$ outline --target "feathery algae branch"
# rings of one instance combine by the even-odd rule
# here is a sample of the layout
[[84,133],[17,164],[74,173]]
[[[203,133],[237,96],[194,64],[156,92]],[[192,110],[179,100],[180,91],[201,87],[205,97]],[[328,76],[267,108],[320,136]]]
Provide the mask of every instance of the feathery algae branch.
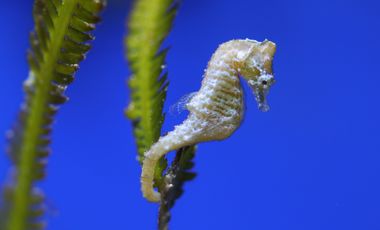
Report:
[[[164,117],[163,111],[163,105],[166,98],[166,93],[168,85],[167,78],[167,74],[164,70],[164,67],[167,49],[161,49],[162,43],[170,30],[177,11],[177,6],[173,0],[136,0],[128,22],[128,35],[125,40],[127,57],[133,74],[129,81],[129,86],[131,90],[131,101],[126,112],[127,117],[131,120],[134,127],[134,133],[138,149],[138,158],[140,163],[142,163],[144,152],[159,138]],[[167,164],[165,159],[161,159],[155,174],[155,179],[158,186],[162,179],[162,174],[165,169]]]
[[64,94],[66,88],[74,79],[74,74],[78,68],[79,62],[83,60],[90,47],[87,42],[93,39],[91,33],[99,19],[98,15],[103,7],[105,2],[101,0],[35,0],[33,15],[35,23],[35,29],[30,36],[31,49],[28,53],[28,57],[30,68],[29,76],[24,85],[26,97],[20,113],[19,119],[13,130],[9,134],[11,143],[8,151],[15,166],[13,183],[7,186],[6,190],[4,215],[6,216],[2,224],[6,230],[43,229],[45,224],[40,220],[44,213],[42,202],[43,196],[35,186],[36,182],[42,180],[45,176],[45,168],[50,149],[49,150],[51,127],[59,105],[65,103],[67,98]]

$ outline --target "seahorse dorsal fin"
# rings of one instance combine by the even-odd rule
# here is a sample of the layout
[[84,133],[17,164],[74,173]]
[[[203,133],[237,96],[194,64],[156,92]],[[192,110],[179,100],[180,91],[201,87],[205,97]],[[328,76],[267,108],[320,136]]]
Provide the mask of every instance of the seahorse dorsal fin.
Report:
[[181,97],[177,102],[170,106],[169,110],[169,114],[173,116],[176,116],[180,114],[185,110],[187,110],[187,107],[186,107],[188,103],[197,93],[197,91],[195,91],[187,94]]

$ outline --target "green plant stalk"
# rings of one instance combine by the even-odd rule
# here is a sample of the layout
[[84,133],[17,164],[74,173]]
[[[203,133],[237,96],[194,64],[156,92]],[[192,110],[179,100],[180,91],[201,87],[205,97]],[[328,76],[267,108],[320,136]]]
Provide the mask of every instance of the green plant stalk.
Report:
[[[134,76],[130,80],[130,86],[132,90],[132,99],[127,111],[127,116],[136,124],[134,132],[138,146],[139,159],[141,164],[145,152],[149,149],[152,144],[157,141],[160,135],[163,118],[162,105],[165,98],[166,84],[165,80],[161,81],[160,78],[164,75],[161,67],[164,63],[165,53],[160,53],[161,45],[163,40],[167,35],[170,30],[175,14],[175,9],[169,10],[174,0],[137,0],[133,9],[129,22],[129,34],[126,39],[127,55]],[[155,179],[156,183],[160,183],[162,179],[162,173],[166,167],[166,160],[162,159],[156,168]]]
[[[28,209],[28,205],[30,202],[30,194],[33,184],[33,178],[31,177],[33,168],[33,162],[36,156],[36,151],[38,139],[41,134],[41,128],[44,115],[46,111],[51,85],[50,83],[53,78],[53,74],[54,66],[57,60],[63,40],[68,28],[72,14],[79,0],[70,0],[65,2],[59,10],[58,14],[59,16],[54,19],[55,30],[51,33],[51,38],[47,48],[44,54],[44,58],[45,62],[41,65],[40,71],[34,73],[36,77],[36,92],[32,100],[32,103],[30,109],[30,116],[28,116],[24,133],[22,146],[21,149],[19,172],[16,182],[14,200],[14,204],[9,217],[10,219],[8,227],[9,230],[24,230],[25,227]],[[44,82],[41,81],[42,78]]]

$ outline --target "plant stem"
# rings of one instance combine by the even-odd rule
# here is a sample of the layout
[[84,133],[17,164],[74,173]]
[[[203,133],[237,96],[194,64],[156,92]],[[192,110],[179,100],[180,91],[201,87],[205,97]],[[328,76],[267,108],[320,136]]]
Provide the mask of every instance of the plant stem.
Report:
[[171,219],[171,215],[170,211],[174,205],[177,199],[182,195],[183,191],[183,186],[185,182],[191,180],[195,177],[195,173],[188,171],[193,168],[193,160],[196,147],[194,146],[188,146],[178,150],[174,159],[170,167],[167,171],[159,188],[162,198],[159,209],[158,222],[158,230],[169,230],[169,223]]
[[57,60],[64,37],[67,31],[70,20],[77,4],[79,0],[65,0],[58,13],[58,17],[55,18],[54,25],[54,29],[50,35],[50,41],[44,54],[44,61],[41,66],[40,71],[34,73],[37,79],[36,86],[36,92],[32,99],[30,107],[30,112],[26,122],[20,154],[20,160],[15,188],[14,198],[13,196],[14,204],[10,213],[8,228],[10,230],[22,230],[26,229],[26,219],[28,215],[28,209],[30,202],[31,192],[34,180],[32,171],[39,139],[42,134],[42,127],[44,116],[45,116],[48,104],[49,93],[51,89],[51,81],[53,78],[53,73],[54,67],[58,60]]

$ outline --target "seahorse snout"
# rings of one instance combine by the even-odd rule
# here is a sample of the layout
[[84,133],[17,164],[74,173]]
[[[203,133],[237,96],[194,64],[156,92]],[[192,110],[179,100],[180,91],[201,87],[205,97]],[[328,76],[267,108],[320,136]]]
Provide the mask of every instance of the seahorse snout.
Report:
[[256,79],[249,80],[248,83],[251,88],[252,89],[255,96],[256,102],[257,100],[259,110],[265,112],[269,111],[270,108],[267,102],[267,96],[269,92],[270,88],[274,83],[274,78],[272,74],[262,74]]

